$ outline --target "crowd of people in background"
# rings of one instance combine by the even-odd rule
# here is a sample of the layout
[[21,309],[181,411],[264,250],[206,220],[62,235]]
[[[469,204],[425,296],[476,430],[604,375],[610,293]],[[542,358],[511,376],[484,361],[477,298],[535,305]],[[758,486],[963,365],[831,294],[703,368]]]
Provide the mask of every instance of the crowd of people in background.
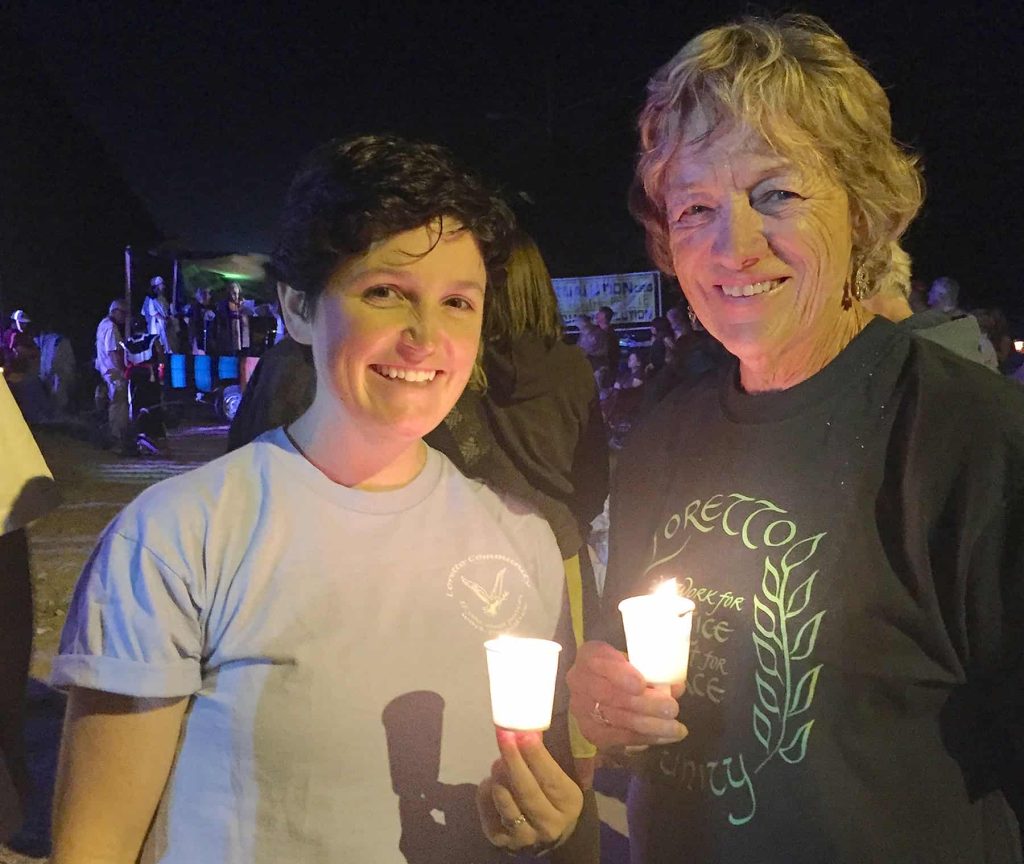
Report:
[[[602,307],[593,318],[585,314],[577,317],[577,344],[591,363],[600,394],[610,442],[617,449],[638,420],[674,388],[693,383],[722,366],[729,356],[725,348],[707,332],[685,302],[679,302],[651,320],[648,333],[634,330],[621,344],[614,325],[614,312],[609,306]],[[1024,353],[1015,346],[1007,316],[1000,308],[973,308],[968,312],[959,307],[961,289],[957,280],[943,275],[930,284],[911,280],[911,259],[903,249],[896,249],[894,268],[877,294],[862,301],[867,309],[926,339],[933,341],[1024,386]]]
[[[126,350],[162,381],[168,355],[258,355],[287,337],[279,303],[245,299],[240,283],[230,282],[217,302],[209,286],[195,288],[190,302],[171,303],[163,277],[153,277],[133,326],[134,351],[129,351],[126,334],[130,311],[126,300],[114,299],[97,327],[91,364],[78,363],[71,341],[48,321],[37,324],[25,309],[12,311],[0,336],[0,362],[12,392],[30,423],[64,422],[77,413],[90,410],[100,417],[104,446],[120,446],[126,454],[137,454],[137,433],[130,434]],[[593,372],[610,444],[618,449],[639,419],[675,387],[694,382],[721,366],[729,354],[704,328],[685,302],[678,302],[650,320],[647,332],[634,325],[621,333],[611,306],[601,306],[593,316],[580,314],[563,338],[583,352]],[[1015,346],[1008,318],[1000,308],[961,308],[961,289],[954,277],[942,276],[929,283],[911,278],[911,258],[900,248],[899,259],[878,293],[863,302],[870,311],[1024,385],[1024,354]],[[93,398],[75,397],[81,385]]]
[[[87,349],[76,352],[70,339],[50,320],[38,321],[24,308],[11,313],[0,330],[0,367],[23,415],[30,424],[74,424],[81,421],[94,422],[93,431],[100,446],[119,448],[126,456],[157,452],[153,438],[162,436],[159,428],[151,427],[149,435],[137,429],[138,414],[161,399],[160,391],[166,384],[167,359],[173,354],[220,357],[256,355],[285,337],[279,304],[245,297],[239,282],[226,282],[221,300],[214,302],[212,289],[203,284],[195,289],[189,302],[168,299],[164,278],[153,277],[137,312],[123,296],[112,299]],[[70,320],[59,325],[71,327]]]

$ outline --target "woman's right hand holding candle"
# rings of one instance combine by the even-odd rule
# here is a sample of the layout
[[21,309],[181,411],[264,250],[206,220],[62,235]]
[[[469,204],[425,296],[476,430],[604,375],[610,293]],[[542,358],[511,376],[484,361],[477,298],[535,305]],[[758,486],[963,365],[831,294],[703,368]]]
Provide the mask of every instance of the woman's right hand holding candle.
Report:
[[568,674],[572,710],[584,735],[599,748],[673,743],[687,736],[687,728],[677,720],[679,706],[676,699],[684,691],[684,683],[672,685],[671,693],[648,686],[642,674],[628,662],[624,655],[607,643],[589,640],[579,647],[575,663]]

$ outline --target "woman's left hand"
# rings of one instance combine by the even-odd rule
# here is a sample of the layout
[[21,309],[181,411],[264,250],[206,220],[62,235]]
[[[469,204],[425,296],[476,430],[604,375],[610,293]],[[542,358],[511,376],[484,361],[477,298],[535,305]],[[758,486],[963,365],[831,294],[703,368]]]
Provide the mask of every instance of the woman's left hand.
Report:
[[477,805],[484,833],[495,846],[513,851],[535,847],[546,849],[558,845],[572,834],[583,807],[583,794],[579,787],[562,769],[545,747],[541,732],[518,732],[497,728],[497,738],[501,757],[492,764],[491,776],[478,785]]

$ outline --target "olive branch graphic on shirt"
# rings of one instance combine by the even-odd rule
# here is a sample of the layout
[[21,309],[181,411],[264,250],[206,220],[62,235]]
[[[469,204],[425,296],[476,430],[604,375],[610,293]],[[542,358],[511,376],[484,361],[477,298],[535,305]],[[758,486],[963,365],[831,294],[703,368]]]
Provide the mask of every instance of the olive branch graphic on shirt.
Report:
[[807,618],[813,586],[819,571],[815,570],[794,589],[790,590],[791,581],[797,581],[794,571],[814,556],[823,533],[796,543],[788,549],[777,566],[766,555],[761,589],[764,599],[754,594],[754,629],[752,635],[760,668],[755,674],[759,704],[753,705],[753,732],[767,754],[756,770],[755,774],[777,755],[791,765],[803,761],[814,719],[801,720],[812,704],[822,663],[806,669],[806,663],[814,648],[825,609]]

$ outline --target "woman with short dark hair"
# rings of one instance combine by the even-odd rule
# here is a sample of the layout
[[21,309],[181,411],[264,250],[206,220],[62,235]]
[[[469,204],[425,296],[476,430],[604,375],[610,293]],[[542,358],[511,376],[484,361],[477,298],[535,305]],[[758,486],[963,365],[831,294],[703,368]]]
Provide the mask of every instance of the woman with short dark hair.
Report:
[[560,639],[572,654],[560,554],[544,519],[467,478],[421,438],[447,415],[469,379],[478,355],[485,297],[500,276],[514,222],[506,205],[440,147],[388,137],[365,137],[327,144],[313,155],[290,188],[275,258],[283,314],[293,339],[310,347],[317,374],[313,403],[300,417],[198,470],[153,486],[123,511],[105,532],[76,589],[54,669],[55,682],[71,689],[55,803],[55,862],[169,862],[397,862],[405,860],[499,861],[507,850],[549,851],[570,862],[595,828],[580,821],[584,797],[571,775],[563,691],[550,737],[499,730],[495,748],[483,642],[497,633]]

